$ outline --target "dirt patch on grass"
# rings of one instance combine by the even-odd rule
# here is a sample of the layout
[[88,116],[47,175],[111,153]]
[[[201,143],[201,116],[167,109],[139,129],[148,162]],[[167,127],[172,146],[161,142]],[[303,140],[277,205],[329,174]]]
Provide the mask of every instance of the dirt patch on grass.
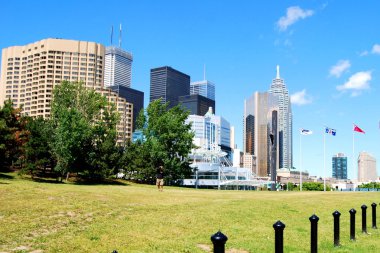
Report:
[[197,244],[197,247],[205,251],[206,252],[211,252],[211,246],[204,244]]
[[[197,244],[197,247],[205,251],[206,252],[212,252],[212,246],[205,244]],[[226,253],[249,253],[249,251],[237,249],[230,249],[226,250]]]

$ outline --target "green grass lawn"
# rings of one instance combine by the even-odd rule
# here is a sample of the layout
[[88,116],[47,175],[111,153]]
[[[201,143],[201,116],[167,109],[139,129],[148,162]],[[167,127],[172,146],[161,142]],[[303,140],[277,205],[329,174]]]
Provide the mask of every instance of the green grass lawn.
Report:
[[[0,252],[111,252],[116,249],[119,253],[126,252],[205,252],[205,248],[211,248],[210,236],[220,229],[229,238],[226,245],[226,250],[232,252],[274,252],[274,231],[272,226],[278,219],[287,225],[284,231],[284,252],[310,252],[310,226],[309,217],[314,213],[319,217],[318,236],[319,252],[380,252],[380,231],[371,228],[371,202],[380,202],[380,192],[269,192],[200,190],[172,187],[164,187],[164,192],[160,192],[153,186],[129,184],[123,185],[85,185],[45,183],[21,179],[14,174],[0,174]],[[333,218],[332,213],[336,210],[341,211],[341,247],[333,248]],[[349,211],[352,207],[356,209],[356,242],[349,241]],[[369,235],[362,235],[361,230],[361,204],[367,204],[367,222]]]

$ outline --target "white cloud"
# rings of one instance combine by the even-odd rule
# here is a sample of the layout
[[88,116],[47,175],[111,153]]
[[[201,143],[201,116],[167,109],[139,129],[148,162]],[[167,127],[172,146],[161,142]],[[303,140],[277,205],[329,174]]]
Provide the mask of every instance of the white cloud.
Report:
[[280,30],[280,31],[284,31],[291,25],[295,23],[301,19],[304,19],[314,14],[314,11],[312,10],[304,10],[302,9],[298,6],[294,6],[287,8],[287,11],[286,16],[281,17],[278,21],[277,24]]
[[308,95],[306,93],[306,89],[302,89],[304,90],[295,93],[291,95],[291,103],[297,105],[301,106],[304,105],[312,103],[312,98]]
[[329,72],[330,74],[330,76],[334,76],[338,78],[347,70],[349,69],[351,65],[349,60],[340,60],[337,64],[331,67]]
[[370,88],[369,82],[372,78],[372,74],[371,71],[361,71],[363,72],[358,72],[351,76],[347,82],[342,85],[336,87],[338,91],[352,91],[351,96],[356,96],[360,95],[362,90],[365,90]]
[[375,54],[380,54],[380,45],[379,44],[375,44],[372,49],[372,53]]
[[368,51],[366,50],[364,51],[360,53],[359,52],[359,56],[367,56],[368,55]]

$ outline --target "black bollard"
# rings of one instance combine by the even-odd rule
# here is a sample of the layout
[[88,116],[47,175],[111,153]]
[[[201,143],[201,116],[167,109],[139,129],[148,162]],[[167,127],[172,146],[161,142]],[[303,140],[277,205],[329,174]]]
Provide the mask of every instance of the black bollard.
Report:
[[373,203],[371,204],[372,208],[372,227],[373,229],[377,229],[376,222],[376,208],[377,204],[375,203]]
[[317,253],[318,249],[318,245],[317,238],[318,237],[317,233],[318,229],[318,225],[319,217],[314,214],[313,214],[309,219],[311,223],[311,253]]
[[118,253],[117,250],[113,250],[112,253]]
[[225,244],[228,239],[226,235],[225,235],[220,231],[218,231],[218,232],[211,236],[211,240],[213,244],[214,248],[213,252],[216,253],[225,253]]
[[356,241],[355,240],[355,218],[356,210],[352,208],[349,212],[350,214],[350,240]]
[[367,207],[366,205],[362,205],[361,207],[362,211],[362,233],[367,233],[366,215],[366,211]]
[[336,211],[332,213],[332,214],[334,218],[334,245],[335,247],[340,246],[340,226],[339,221],[341,213],[338,211]]
[[280,221],[278,221],[272,225],[275,231],[275,253],[283,253],[283,231],[285,227],[285,224]]

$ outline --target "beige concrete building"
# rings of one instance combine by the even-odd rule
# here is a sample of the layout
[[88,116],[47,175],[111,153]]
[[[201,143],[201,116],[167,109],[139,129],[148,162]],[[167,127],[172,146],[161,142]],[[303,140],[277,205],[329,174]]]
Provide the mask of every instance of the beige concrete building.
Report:
[[361,152],[359,153],[358,162],[358,181],[361,182],[365,182],[374,181],[378,179],[377,176],[376,163],[376,159],[372,155],[367,152]]
[[256,157],[254,155],[248,154],[247,153],[243,155],[243,167],[246,168],[250,169],[252,173],[254,173],[256,176],[258,173],[256,165]]
[[37,42],[22,46],[14,46],[2,49],[2,55],[0,85],[0,104],[3,104],[5,100],[11,99],[15,107],[23,107],[22,113],[34,117],[41,116],[45,118],[50,116],[52,93],[55,85],[59,85],[63,80],[72,81],[80,81],[84,83],[86,87],[108,95],[110,101],[115,102],[118,110],[121,115],[120,127],[117,128],[125,131],[119,135],[131,138],[132,128],[132,105],[126,102],[125,99],[118,98],[117,94],[103,89],[104,79],[104,60],[105,48],[103,45],[93,42],[78,41],[59,39],[45,39]]

